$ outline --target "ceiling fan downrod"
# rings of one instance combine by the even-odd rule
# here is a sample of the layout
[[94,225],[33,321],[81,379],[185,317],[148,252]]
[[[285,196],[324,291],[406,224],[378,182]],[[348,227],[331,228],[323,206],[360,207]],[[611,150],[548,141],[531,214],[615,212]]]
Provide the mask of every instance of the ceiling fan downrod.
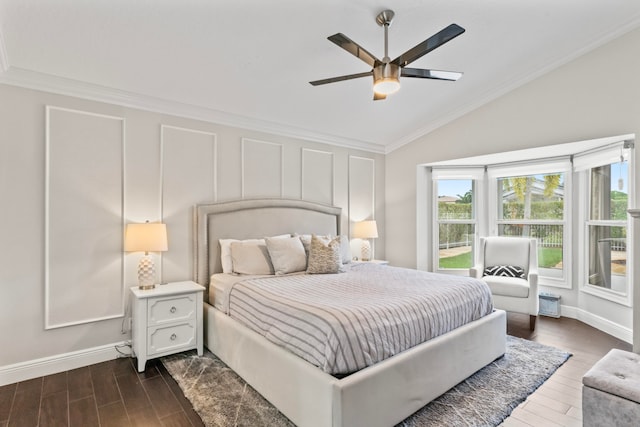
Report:
[[382,60],[385,64],[391,61],[388,55],[388,28],[392,21],[395,14],[392,10],[386,10],[379,13],[376,18],[377,23],[384,28],[384,57]]
[[386,99],[386,95],[396,92],[400,87],[399,79],[400,77],[400,67],[396,64],[390,63],[390,59],[388,53],[388,28],[391,23],[394,16],[394,12],[390,10],[385,10],[378,14],[375,21],[384,28],[384,56],[381,63],[373,68],[373,77],[374,83],[373,87],[374,93],[374,100]]

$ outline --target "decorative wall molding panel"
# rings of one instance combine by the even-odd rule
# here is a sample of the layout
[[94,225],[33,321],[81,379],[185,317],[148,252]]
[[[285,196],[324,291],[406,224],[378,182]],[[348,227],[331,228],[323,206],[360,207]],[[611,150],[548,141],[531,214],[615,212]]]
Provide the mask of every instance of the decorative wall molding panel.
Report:
[[124,168],[125,119],[82,111],[46,106],[45,260],[45,325],[47,329],[97,321],[123,316],[125,297],[123,282],[124,267],[123,258]]
[[160,278],[161,282],[180,281],[190,277],[194,259],[192,238],[193,218],[193,208],[195,204],[217,202],[217,137],[215,133],[172,126],[161,125],[161,184],[162,218],[167,227],[169,250],[162,255],[162,264]]
[[9,66],[8,56],[7,55],[6,48],[3,37],[1,27],[0,30],[0,74],[8,70]]
[[241,147],[242,164],[241,169],[242,184],[241,185],[242,198],[273,197],[283,197],[284,189],[284,149],[283,144],[261,141],[253,139],[242,138]]
[[356,156],[349,156],[349,208],[350,222],[356,222],[369,219],[375,219],[375,159]]
[[[194,203],[237,200],[246,197],[308,198],[343,207],[342,231],[349,233],[349,155],[375,158],[377,203],[384,194],[384,156],[354,151],[302,140],[255,134],[251,130],[169,116],[88,100],[28,89],[14,85],[0,84],[0,97],[8,106],[0,117],[0,126],[7,142],[0,144],[5,175],[15,180],[5,180],[2,195],[7,208],[3,210],[5,244],[3,255],[6,261],[0,273],[8,286],[0,299],[4,317],[13,321],[4,338],[12,344],[0,353],[0,382],[16,382],[117,357],[113,344],[130,338],[126,306],[129,288],[137,284],[136,266],[142,253],[123,253],[124,223],[162,220],[168,225],[169,251],[153,254],[161,282],[190,279],[192,275],[192,211]],[[371,172],[371,160],[351,160],[351,166]],[[385,212],[378,202],[376,215],[382,222]],[[12,67],[0,76],[1,83],[16,70]],[[352,209],[361,200],[352,197]],[[364,201],[371,211],[371,196]]]
[[[371,219],[375,219],[375,159],[350,155],[348,162],[348,190],[349,236],[351,236],[351,227],[354,222]],[[361,250],[362,244],[360,239],[354,239],[351,243],[352,254],[357,257],[361,257]],[[370,240],[372,251],[375,257],[375,240]]]
[[301,199],[322,203],[329,205],[334,205],[335,199],[335,176],[334,153],[332,152],[302,148],[301,153]]

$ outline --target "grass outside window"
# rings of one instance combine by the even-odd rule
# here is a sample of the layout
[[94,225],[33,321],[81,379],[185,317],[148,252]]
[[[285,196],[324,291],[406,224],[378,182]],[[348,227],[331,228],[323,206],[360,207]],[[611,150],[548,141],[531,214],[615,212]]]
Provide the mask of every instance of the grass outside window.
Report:
[[[540,268],[562,268],[557,266],[562,262],[563,256],[562,248],[538,248],[538,264]],[[469,268],[473,265],[471,251],[463,253],[454,256],[446,257],[441,257],[439,261],[439,268],[444,269],[462,269]]]

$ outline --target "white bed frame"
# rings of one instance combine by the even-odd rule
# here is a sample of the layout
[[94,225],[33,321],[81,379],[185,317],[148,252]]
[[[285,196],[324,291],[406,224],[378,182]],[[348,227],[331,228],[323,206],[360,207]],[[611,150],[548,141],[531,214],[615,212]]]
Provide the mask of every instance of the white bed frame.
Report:
[[[205,345],[225,363],[299,427],[316,426],[350,427],[354,426],[383,427],[395,425],[478,370],[504,354],[506,347],[506,316],[504,311],[496,310],[489,315],[341,379],[337,379],[248,329],[205,302]],[[195,214],[195,281],[208,288],[210,274],[221,272],[218,238],[243,239],[290,233],[340,234],[341,212],[339,208],[297,200],[262,199],[238,201],[197,206]]]

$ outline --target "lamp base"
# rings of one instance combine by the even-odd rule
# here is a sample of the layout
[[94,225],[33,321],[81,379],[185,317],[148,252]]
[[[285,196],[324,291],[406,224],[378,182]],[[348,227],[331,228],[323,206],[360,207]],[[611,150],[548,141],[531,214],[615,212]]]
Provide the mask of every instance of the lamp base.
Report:
[[365,239],[362,240],[361,255],[361,260],[364,261],[370,261],[371,259],[371,246],[369,240]]
[[150,255],[144,255],[140,260],[138,267],[138,273],[139,289],[146,290],[155,288],[155,275],[156,277],[155,266]]

